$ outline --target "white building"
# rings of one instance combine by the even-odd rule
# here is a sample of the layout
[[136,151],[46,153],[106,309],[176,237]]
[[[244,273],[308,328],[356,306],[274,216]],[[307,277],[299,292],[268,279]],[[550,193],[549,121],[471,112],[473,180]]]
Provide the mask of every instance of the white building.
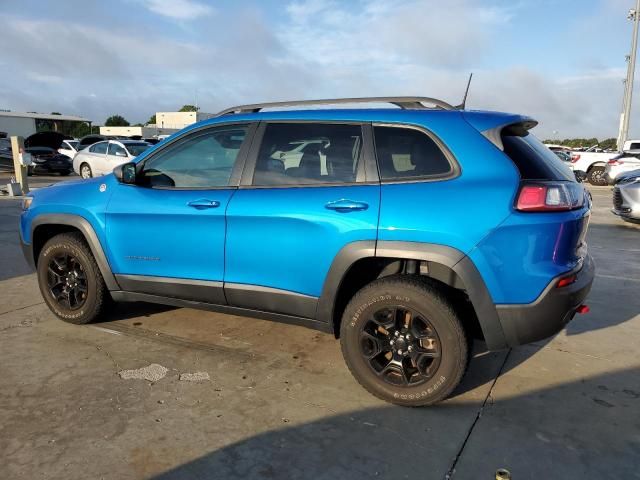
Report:
[[205,120],[214,116],[212,114],[201,112],[156,112],[156,126],[160,128],[170,128],[179,130],[199,121]]
[[80,117],[65,115],[57,115],[34,113],[10,112],[0,111],[0,132],[6,133],[9,136],[18,136],[27,137],[39,131],[53,131],[68,135],[78,123],[85,123],[91,126],[91,121],[87,119]]
[[213,117],[213,114],[201,112],[156,112],[156,124],[149,124],[145,126],[124,126],[112,127],[100,126],[100,134],[107,136],[139,136],[146,138],[161,135],[170,135],[194,123]]
[[145,126],[100,126],[100,134],[106,136],[126,136],[124,137],[139,136],[145,138],[161,135],[170,135],[178,131],[180,129],[170,128],[158,128],[152,125]]

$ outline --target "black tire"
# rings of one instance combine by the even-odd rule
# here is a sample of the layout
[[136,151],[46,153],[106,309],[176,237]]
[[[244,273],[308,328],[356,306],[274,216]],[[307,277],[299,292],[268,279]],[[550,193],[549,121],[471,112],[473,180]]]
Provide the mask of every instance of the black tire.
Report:
[[[79,174],[81,178],[85,178],[85,179],[94,177],[93,176],[92,169],[88,163],[85,162],[80,165],[79,170]],[[87,173],[88,171],[88,177],[83,171],[84,168]]]
[[[460,382],[468,366],[469,346],[464,329],[458,316],[445,296],[426,279],[415,277],[394,276],[376,280],[359,291],[347,305],[341,323],[341,347],[346,364],[354,377],[365,389],[378,398],[398,405],[414,407],[432,405],[447,398]],[[414,333],[414,323],[425,325],[425,335],[412,335],[406,343],[401,332],[400,336],[406,348],[413,341],[413,355],[420,355],[417,360],[405,350],[404,355],[397,349],[399,344],[395,332],[398,328],[398,311],[410,328],[404,332]],[[403,375],[399,375],[394,368],[381,376],[377,365],[397,360],[408,367]],[[427,369],[433,369],[429,374],[421,375],[421,371],[417,368],[420,363],[426,365],[424,356],[429,363]],[[379,321],[373,318],[386,318],[391,323],[379,330]],[[372,342],[370,333],[372,324],[375,328],[376,340]],[[423,343],[428,336],[431,350],[425,348]],[[393,347],[389,346],[391,339],[396,339]],[[439,350],[439,359],[433,354]],[[407,369],[417,372],[406,374]],[[410,321],[405,314],[410,311]],[[430,350],[431,354],[419,353]],[[380,371],[389,369],[388,365]],[[396,328],[390,328],[395,322]]]
[[595,166],[590,168],[587,175],[588,182],[592,185],[596,186],[600,186],[607,185],[607,181],[604,175],[605,168],[601,166]]
[[[110,298],[98,266],[87,244],[79,233],[64,233],[51,238],[43,247],[38,257],[37,272],[39,288],[45,301],[52,312],[61,319],[67,322],[75,324],[86,324],[98,318],[105,310]],[[63,273],[66,269],[60,268],[60,264],[68,265],[70,271],[72,265],[74,271]],[[63,279],[71,278],[71,285],[81,285],[69,290],[70,282]],[[65,289],[77,293],[74,295],[64,294]],[[70,299],[67,306],[66,301],[70,296],[76,299],[74,303]],[[56,291],[63,300],[56,299]],[[51,283],[56,283],[55,288],[51,287]],[[76,283],[73,283],[75,277]]]

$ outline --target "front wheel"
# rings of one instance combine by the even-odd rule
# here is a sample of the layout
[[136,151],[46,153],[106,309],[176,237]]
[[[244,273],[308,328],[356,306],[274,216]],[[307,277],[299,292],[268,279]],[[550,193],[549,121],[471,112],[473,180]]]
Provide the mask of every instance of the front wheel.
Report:
[[341,345],[344,358],[355,379],[370,393],[383,400],[400,405],[413,407],[430,405],[445,399],[460,382],[466,370],[469,346],[461,322],[448,300],[426,280],[418,278],[400,277],[388,277],[373,282],[362,289],[353,297],[345,310],[341,326]]
[[64,233],[51,238],[43,247],[38,257],[37,270],[38,284],[43,297],[51,311],[58,317],[67,322],[77,324],[86,324],[100,316],[104,310],[110,298],[100,271],[91,251],[80,234],[72,233]]
[[591,185],[598,186],[607,185],[607,181],[604,174],[605,172],[605,168],[601,166],[595,166],[590,169],[587,175],[588,181]]

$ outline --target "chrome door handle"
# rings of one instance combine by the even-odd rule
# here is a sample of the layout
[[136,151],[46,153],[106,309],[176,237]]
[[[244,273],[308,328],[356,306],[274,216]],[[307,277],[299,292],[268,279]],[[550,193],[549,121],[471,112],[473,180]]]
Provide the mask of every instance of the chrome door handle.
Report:
[[360,211],[368,209],[368,204],[364,202],[361,202],[345,199],[329,202],[325,204],[325,208],[339,212],[344,213],[352,211]]
[[216,208],[220,206],[220,202],[212,200],[204,199],[198,199],[200,200],[196,200],[188,202],[187,205],[194,208],[201,210],[203,209]]

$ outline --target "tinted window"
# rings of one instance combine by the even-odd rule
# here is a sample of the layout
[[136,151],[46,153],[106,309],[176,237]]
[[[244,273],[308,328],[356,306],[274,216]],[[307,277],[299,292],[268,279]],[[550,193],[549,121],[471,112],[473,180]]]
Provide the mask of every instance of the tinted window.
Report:
[[635,143],[635,142],[630,144],[629,150],[633,150],[640,149],[640,143]]
[[522,179],[533,180],[560,180],[575,181],[575,175],[562,161],[530,132],[523,136],[503,134],[502,139],[505,153],[509,156],[519,170]]
[[100,154],[105,154],[107,150],[107,147],[108,143],[106,142],[100,142],[91,146],[89,149],[90,152]]
[[196,187],[216,187],[228,185],[239,151],[247,132],[247,126],[225,126],[207,130],[189,137],[170,146],[152,157],[144,163],[140,184],[154,186],[191,188]]
[[362,145],[362,131],[360,125],[300,124],[269,124],[266,128],[261,147],[259,152],[253,181],[253,185],[292,185],[346,183],[355,182],[357,165]]
[[[66,142],[71,148],[76,149],[78,148],[79,141],[66,141]],[[64,146],[63,147],[64,149]]]
[[124,148],[119,145],[114,143],[110,143],[108,149],[108,155],[110,155],[117,156],[115,155],[127,156],[127,154]]
[[433,139],[424,133],[415,129],[378,126],[374,128],[375,145],[381,180],[406,179],[430,176],[443,176],[452,172],[452,167],[446,156]]

